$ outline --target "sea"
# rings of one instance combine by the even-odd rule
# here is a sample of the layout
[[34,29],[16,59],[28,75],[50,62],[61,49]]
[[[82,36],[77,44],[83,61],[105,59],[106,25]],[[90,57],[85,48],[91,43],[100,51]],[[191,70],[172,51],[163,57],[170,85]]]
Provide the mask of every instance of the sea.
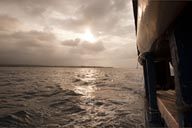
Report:
[[143,74],[141,69],[105,68],[76,68],[42,67],[0,67],[0,128],[144,128],[144,103]]

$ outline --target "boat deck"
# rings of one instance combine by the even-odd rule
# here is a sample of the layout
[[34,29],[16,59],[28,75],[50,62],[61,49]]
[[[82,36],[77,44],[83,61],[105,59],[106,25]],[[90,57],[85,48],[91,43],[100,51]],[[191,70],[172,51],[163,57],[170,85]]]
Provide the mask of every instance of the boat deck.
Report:
[[179,128],[178,120],[178,116],[176,108],[175,99],[176,101],[175,91],[173,90],[169,90],[167,91],[157,91],[157,101],[160,113],[161,113],[161,115],[169,128]]

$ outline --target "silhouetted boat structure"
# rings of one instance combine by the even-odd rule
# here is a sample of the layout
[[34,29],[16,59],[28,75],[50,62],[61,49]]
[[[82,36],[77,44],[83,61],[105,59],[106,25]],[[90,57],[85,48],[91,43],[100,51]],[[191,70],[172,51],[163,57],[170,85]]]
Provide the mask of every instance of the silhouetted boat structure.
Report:
[[[185,127],[192,127],[192,2],[188,1],[176,0],[133,0],[133,6],[136,30],[137,40],[138,58],[140,63],[143,67],[144,76],[145,80],[145,111],[146,127],[168,127],[172,128]],[[171,76],[170,69],[172,66],[174,71],[174,76]]]

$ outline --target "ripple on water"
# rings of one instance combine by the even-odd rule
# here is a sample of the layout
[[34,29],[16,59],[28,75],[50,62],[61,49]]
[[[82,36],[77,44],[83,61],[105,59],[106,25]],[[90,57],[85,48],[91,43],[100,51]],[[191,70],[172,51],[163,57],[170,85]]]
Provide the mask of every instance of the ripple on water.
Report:
[[14,128],[19,127],[36,127],[40,125],[42,120],[41,117],[42,116],[38,113],[36,113],[33,111],[21,110],[23,111],[18,111],[14,113],[12,113],[6,116],[0,117],[0,126],[3,127],[16,127]]
[[142,105],[142,96],[143,92],[140,86],[142,84],[136,80],[135,76],[139,74],[132,70],[108,69],[99,69],[63,68],[17,68],[1,69],[0,67],[0,102],[1,100],[0,109],[0,127],[13,127],[30,128],[34,127],[43,128],[53,128],[57,127],[68,128],[127,128],[132,127],[143,128]]

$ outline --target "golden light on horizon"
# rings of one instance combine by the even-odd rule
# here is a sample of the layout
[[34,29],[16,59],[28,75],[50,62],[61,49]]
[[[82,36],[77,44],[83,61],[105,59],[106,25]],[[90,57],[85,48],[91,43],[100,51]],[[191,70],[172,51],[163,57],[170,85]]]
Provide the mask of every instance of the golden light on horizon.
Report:
[[84,35],[83,36],[83,40],[88,41],[86,42],[94,43],[96,40],[90,29],[91,28],[87,28],[85,31]]

